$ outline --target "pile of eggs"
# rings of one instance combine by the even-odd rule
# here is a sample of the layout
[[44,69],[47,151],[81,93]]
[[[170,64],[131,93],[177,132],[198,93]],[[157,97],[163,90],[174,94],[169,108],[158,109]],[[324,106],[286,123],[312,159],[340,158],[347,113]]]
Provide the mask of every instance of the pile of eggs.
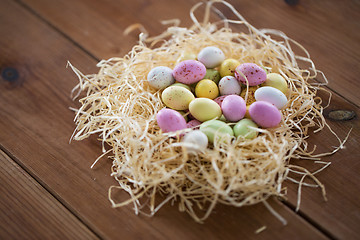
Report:
[[[149,73],[147,79],[150,86],[162,90],[161,99],[167,107],[159,111],[156,116],[157,124],[163,132],[173,132],[189,128],[193,130],[183,136],[182,141],[194,150],[204,150],[210,142],[220,139],[224,140],[242,137],[249,140],[258,136],[258,127],[269,128],[278,126],[282,118],[280,110],[285,107],[288,101],[286,95],[288,87],[285,79],[278,73],[267,73],[263,68],[253,63],[241,63],[235,59],[225,59],[225,54],[218,47],[210,46],[201,50],[197,56],[197,60],[195,54],[189,54],[172,69],[165,66],[159,66],[152,69]],[[247,101],[243,100],[247,94]]]

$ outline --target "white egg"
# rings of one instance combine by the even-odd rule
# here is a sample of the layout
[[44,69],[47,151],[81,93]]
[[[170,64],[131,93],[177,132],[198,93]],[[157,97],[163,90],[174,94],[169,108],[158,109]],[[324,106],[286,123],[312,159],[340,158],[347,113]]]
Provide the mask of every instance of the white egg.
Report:
[[157,89],[162,89],[167,87],[174,83],[175,83],[175,79],[174,79],[172,74],[173,70],[168,67],[163,66],[160,66],[153,68],[148,74],[147,78],[149,85]]
[[201,50],[198,55],[198,61],[202,62],[205,66],[207,68],[213,68],[221,64],[225,59],[225,55],[222,51],[222,50],[216,47],[212,46],[208,47],[206,47]]
[[277,89],[273,87],[265,86],[266,87],[261,87],[256,90],[254,95],[255,95],[256,102],[257,101],[263,101],[268,102],[272,104],[278,108],[278,109],[282,109],[287,103],[287,98],[284,94],[284,93]]
[[186,134],[182,141],[184,142],[188,152],[190,153],[194,153],[203,151],[207,148],[208,144],[208,140],[207,136],[201,131],[199,130],[195,130]]
[[241,93],[241,87],[238,81],[235,77],[231,76],[225,76],[220,80],[218,85],[219,87],[220,95],[229,95],[233,94],[238,95]]

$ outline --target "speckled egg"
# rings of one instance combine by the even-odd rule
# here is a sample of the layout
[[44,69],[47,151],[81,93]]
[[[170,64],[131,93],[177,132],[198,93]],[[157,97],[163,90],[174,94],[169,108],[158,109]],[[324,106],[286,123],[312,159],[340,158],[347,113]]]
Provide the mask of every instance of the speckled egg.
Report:
[[[253,86],[248,88],[248,91],[246,86],[244,86],[240,94],[240,96],[245,100],[246,98],[246,104],[247,106],[252,104],[252,103],[256,101],[255,96],[255,91],[260,87],[258,86]],[[246,93],[248,92],[247,99],[246,97]]]
[[183,87],[179,86],[171,86],[167,88],[162,92],[162,100],[164,104],[170,108],[177,110],[184,110],[188,109],[189,105],[190,102],[195,99],[195,98],[192,92]]
[[202,122],[204,122],[215,118],[219,118],[222,114],[220,106],[214,101],[208,98],[197,98],[190,102],[189,106],[189,110],[193,117]]
[[174,110],[164,108],[157,113],[156,117],[157,123],[160,128],[163,132],[172,132],[184,129],[186,128],[186,122],[183,116],[178,112]]
[[266,128],[270,128],[278,126],[278,125],[281,121],[281,112],[273,105],[267,102],[263,101],[257,101],[252,104],[249,108],[249,113],[253,121],[260,126]]
[[[242,83],[246,85],[246,80],[247,78],[249,85],[250,86],[255,86],[260,84],[266,81],[267,76],[265,70],[259,66],[253,63],[244,63],[235,68],[235,77]],[[244,75],[246,78],[245,80]]]
[[204,79],[209,79],[213,81],[217,84],[218,84],[221,78],[220,73],[215,69],[206,69],[206,73],[204,77]]
[[235,71],[236,67],[240,65],[240,62],[234,59],[225,59],[221,64],[219,68],[219,70],[221,77],[230,76],[235,76]]
[[177,64],[173,70],[173,77],[179,82],[186,84],[191,84],[200,81],[205,76],[206,72],[206,67],[201,62],[194,60],[186,60]]
[[219,87],[220,95],[230,95],[232,94],[239,95],[241,91],[241,87],[240,84],[235,77],[231,76],[224,76],[219,82]]
[[186,134],[182,141],[183,142],[185,143],[185,146],[188,152],[191,153],[195,153],[203,151],[207,148],[208,144],[208,138],[206,135],[206,134],[199,130],[195,130]]
[[223,101],[226,96],[227,95],[222,95],[224,96],[220,96],[214,99],[215,102],[221,107]]
[[232,140],[231,139],[231,137],[235,135],[231,127],[226,124],[225,122],[218,120],[211,120],[205,122],[200,125],[200,131],[204,132],[208,138],[209,142],[213,143],[216,139],[222,141]]
[[287,93],[288,88],[286,80],[279,74],[277,73],[269,73],[268,75],[267,73],[267,78],[265,82],[261,85],[266,86],[268,86],[276,88],[285,94]]
[[246,118],[245,118],[237,122],[233,128],[234,133],[235,137],[242,137],[246,139],[251,139],[255,138],[258,134],[258,132],[250,127],[257,128],[259,127],[250,119]]
[[261,87],[255,91],[255,97],[256,101],[265,101],[270,103],[277,107],[278,109],[282,109],[287,103],[287,99],[283,92],[279,90],[276,88],[268,86],[264,86],[266,87]]
[[159,66],[154,68],[148,73],[147,79],[149,84],[149,85],[157,89],[162,89],[167,87],[174,83],[175,81],[172,74],[173,72],[173,70],[168,67],[163,66]]
[[187,128],[198,129],[202,122],[199,121],[195,119],[192,119],[194,120],[189,120],[191,121],[187,122]]
[[186,85],[187,84],[180,83],[176,82],[178,83],[175,83],[169,86],[178,86],[183,87],[189,90],[190,92],[191,90],[190,86]]
[[196,86],[195,89],[195,93],[196,97],[202,98],[200,97],[213,99],[216,98],[219,94],[219,90],[217,85],[216,84],[216,83],[211,80],[207,79],[202,79],[204,80],[199,81]]
[[238,121],[244,117],[246,112],[246,106],[245,102],[243,98],[237,95],[227,95],[229,96],[225,97],[222,103],[221,109],[223,114],[227,120],[232,121]]
[[218,48],[213,46],[209,46],[202,49],[199,53],[197,59],[201,62],[207,67],[205,68],[213,68],[221,64],[225,59],[225,55],[222,50]]

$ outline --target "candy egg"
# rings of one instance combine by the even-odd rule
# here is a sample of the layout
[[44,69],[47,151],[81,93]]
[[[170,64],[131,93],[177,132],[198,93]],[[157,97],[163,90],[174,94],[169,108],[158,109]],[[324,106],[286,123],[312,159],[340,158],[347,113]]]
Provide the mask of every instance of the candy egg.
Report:
[[[266,81],[267,76],[265,70],[259,66],[253,63],[244,63],[235,68],[235,76],[237,80],[246,85],[247,84],[246,82],[248,81],[249,86],[255,86],[260,84]],[[244,77],[245,75],[246,79]]]
[[188,116],[186,112],[178,110],[175,110],[178,112],[183,116],[186,122],[188,121]]
[[213,143],[215,139],[222,140],[230,140],[233,135],[234,137],[234,133],[231,127],[229,126],[224,122],[217,120],[212,120],[204,122],[200,126],[200,131],[201,131],[207,135],[209,142]]
[[250,127],[257,128],[259,127],[251,120],[246,118],[245,118],[236,123],[236,124],[233,128],[233,130],[236,138],[237,137],[243,137],[246,139],[251,139],[255,138],[258,134],[258,132]]
[[219,48],[212,46],[208,47],[206,47],[201,50],[198,55],[198,60],[203,63],[206,67],[207,68],[213,68],[221,64],[225,59],[225,54]]
[[167,67],[163,66],[160,66],[153,68],[148,74],[147,78],[149,85],[157,89],[161,89],[165,88],[170,85],[174,83],[175,81],[172,74],[173,72],[173,70]]
[[240,84],[235,77],[231,76],[225,76],[219,81],[219,85],[220,95],[229,95],[233,94],[237,95],[240,94],[241,90],[241,88]]
[[225,118],[230,121],[238,121],[243,118],[246,112],[246,106],[245,102],[243,98],[237,95],[227,95],[229,96],[225,97],[222,103],[221,109]]
[[206,67],[201,62],[194,60],[186,60],[177,64],[173,70],[173,77],[179,82],[186,84],[191,84],[197,82],[202,79],[203,79],[206,73]]
[[222,104],[222,103],[224,99],[227,95],[222,95],[224,96],[220,96],[214,99],[214,100],[221,108]]
[[219,94],[219,90],[218,87],[215,82],[212,81],[208,79],[204,79],[200,81],[199,81],[196,86],[195,89],[195,95],[198,97],[208,98],[212,99],[216,98]]
[[240,62],[234,59],[225,59],[221,64],[219,68],[219,70],[221,77],[230,76],[235,76],[235,68],[240,65]]
[[199,121],[195,119],[191,120],[187,123],[187,128],[198,129],[198,126],[201,125],[202,122]]
[[197,98],[190,102],[189,106],[189,110],[193,117],[202,122],[204,122],[215,118],[219,118],[222,114],[220,106],[214,101],[208,98]]
[[[248,87],[248,91],[246,87],[246,85],[242,90],[240,94],[240,96],[245,100],[246,98],[246,104],[247,106],[252,104],[252,103],[256,101],[255,97],[254,94],[255,96],[255,91],[260,87],[258,86],[254,86]],[[246,97],[246,93],[248,93],[247,95],[247,99]]]
[[277,107],[278,109],[282,109],[286,104],[287,103],[287,99],[283,92],[282,92],[276,88],[267,86],[263,87],[261,87],[255,91],[255,97],[256,101],[265,101],[270,103]]
[[277,73],[269,73],[271,74],[267,74],[267,78],[265,82],[261,85],[266,86],[268,86],[273,87],[279,90],[285,94],[287,93],[287,90],[288,88],[286,80],[279,74]]
[[204,79],[209,79],[213,81],[217,84],[218,84],[221,78],[220,74],[217,70],[213,69],[206,69],[206,73],[204,77]]
[[260,126],[266,128],[276,127],[281,121],[281,112],[273,105],[267,102],[263,101],[257,101],[252,104],[249,108],[249,113],[251,117],[252,120]]
[[183,87],[179,86],[170,86],[165,89],[162,93],[162,100],[166,106],[176,110],[184,110],[188,109],[189,105],[190,102],[195,99],[195,98],[192,92]]
[[191,153],[195,153],[200,151],[204,151],[207,147],[208,143],[208,137],[202,131],[198,130],[194,130],[186,134],[182,141],[187,144],[185,146],[188,152]]
[[187,85],[182,83],[175,83],[169,86],[178,86],[183,87],[189,90],[190,92],[191,90],[190,86]]
[[156,117],[157,123],[162,131],[165,132],[171,132],[181,130],[186,128],[186,122],[183,116],[178,112],[174,110],[164,108],[157,113]]

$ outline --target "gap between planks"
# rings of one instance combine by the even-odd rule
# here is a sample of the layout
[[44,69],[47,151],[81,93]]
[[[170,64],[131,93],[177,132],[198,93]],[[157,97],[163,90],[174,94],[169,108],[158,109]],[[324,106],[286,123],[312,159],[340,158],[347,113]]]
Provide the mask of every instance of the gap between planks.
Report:
[[[11,191],[15,196],[8,194],[2,196],[2,201],[11,201],[15,207],[5,210],[0,221],[6,221],[1,223],[0,236],[16,238],[22,238],[26,236],[32,238],[46,238],[59,239],[76,237],[87,239],[103,239],[95,232],[75,214],[60,201],[39,181],[23,166],[16,159],[16,158],[6,151],[2,145],[0,145],[0,157],[2,164],[0,169],[2,178],[8,176],[8,178],[2,182],[2,191]],[[14,223],[19,224],[18,219],[22,219],[24,225],[32,224],[32,227],[21,227],[25,230],[18,231],[17,228],[22,226],[10,226]],[[11,185],[5,183],[7,179]]]
[[[43,22],[47,24],[49,27],[57,32],[73,44],[84,52],[90,57],[97,61],[101,60],[98,58],[68,35],[64,32],[48,21],[37,12],[29,6],[19,0],[16,0],[17,3],[39,19]],[[42,183],[34,177],[28,169],[27,169],[9,153],[0,145],[0,149],[7,153],[7,155],[23,169],[45,189],[50,194],[68,210],[81,222],[90,229],[71,209],[62,203],[61,199],[53,194],[48,189],[44,183]],[[303,213],[294,211],[294,207],[289,201],[280,202],[291,210],[297,215],[304,219],[307,222],[313,226],[325,235],[331,239],[336,239],[328,231],[324,229],[318,224],[304,214]],[[350,103],[358,108],[360,108],[357,104],[351,101],[333,89],[327,86],[323,86],[328,89],[332,92],[336,94],[346,101]],[[100,236],[94,232],[95,235]]]

